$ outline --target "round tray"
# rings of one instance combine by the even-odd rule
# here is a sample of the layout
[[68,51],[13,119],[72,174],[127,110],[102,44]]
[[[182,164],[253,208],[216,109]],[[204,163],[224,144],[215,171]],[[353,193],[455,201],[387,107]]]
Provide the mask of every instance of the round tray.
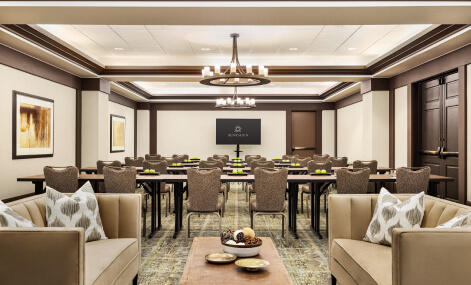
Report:
[[247,269],[249,271],[256,271],[260,269],[261,268],[267,267],[270,263],[268,261],[260,259],[241,259],[235,262],[236,265]]
[[237,258],[237,256],[233,254],[229,253],[212,253],[214,254],[209,254],[205,256],[205,258],[208,262],[216,264],[225,264],[234,262]]

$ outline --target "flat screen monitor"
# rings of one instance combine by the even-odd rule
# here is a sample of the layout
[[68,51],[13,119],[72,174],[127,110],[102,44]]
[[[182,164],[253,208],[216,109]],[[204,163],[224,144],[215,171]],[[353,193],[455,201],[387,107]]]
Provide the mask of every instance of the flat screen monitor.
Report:
[[216,119],[216,145],[225,145],[229,144],[232,145],[236,144],[253,145],[261,145],[261,119]]

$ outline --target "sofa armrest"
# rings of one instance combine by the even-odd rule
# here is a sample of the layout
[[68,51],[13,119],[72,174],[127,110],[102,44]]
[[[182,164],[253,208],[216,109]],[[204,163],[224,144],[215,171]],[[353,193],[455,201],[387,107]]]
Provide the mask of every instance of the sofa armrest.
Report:
[[84,230],[81,228],[58,228],[37,227],[33,228],[0,228],[0,268],[1,284],[84,284]]
[[448,229],[423,228],[421,229],[393,229],[392,250],[393,284],[400,284],[404,285],[413,284],[468,284],[471,279],[471,272],[469,268],[471,264],[471,229],[462,228]]

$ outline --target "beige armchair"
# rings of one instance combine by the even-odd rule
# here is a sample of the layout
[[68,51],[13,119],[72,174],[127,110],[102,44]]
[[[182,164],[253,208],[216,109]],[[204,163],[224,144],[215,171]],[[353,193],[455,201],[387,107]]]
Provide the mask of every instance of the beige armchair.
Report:
[[45,194],[19,200],[8,204],[15,211],[38,226],[34,228],[0,228],[0,273],[2,285],[25,284],[76,284],[80,285],[99,284],[131,284],[137,284],[137,276],[140,266],[141,246],[140,227],[141,207],[141,196],[137,194],[96,194],[99,205],[100,214],[105,233],[108,239],[84,243],[84,230],[80,228],[58,228],[46,227],[45,210]]
[[[468,284],[471,279],[471,272],[468,268],[471,264],[471,255],[469,251],[471,244],[471,229],[435,229],[435,227],[470,209],[470,207],[429,196],[425,196],[425,213],[420,229],[393,229],[392,247],[369,243],[362,240],[371,220],[377,200],[378,194],[354,195],[339,195],[331,194],[329,198],[329,266],[332,276],[332,284],[336,284],[337,279],[342,285],[351,284],[387,284],[400,285],[435,284]],[[395,194],[402,202],[414,195],[411,194]]]

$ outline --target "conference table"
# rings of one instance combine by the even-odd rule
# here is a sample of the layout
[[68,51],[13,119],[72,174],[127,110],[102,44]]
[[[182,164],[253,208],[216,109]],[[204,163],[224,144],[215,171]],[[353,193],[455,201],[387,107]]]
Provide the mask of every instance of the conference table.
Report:
[[[187,181],[187,174],[140,175],[139,173],[136,177],[136,182],[145,185],[145,189],[151,196],[151,231],[149,237],[153,236],[157,230],[161,229],[161,195],[160,182],[164,182],[174,184],[175,225],[175,232],[173,237],[176,238],[182,227],[183,205],[183,196],[184,192],[183,183]],[[326,183],[336,183],[336,175],[301,175],[289,174],[287,179],[289,197],[288,202],[289,228],[295,237],[298,238],[297,229],[297,223],[298,189],[300,184],[311,184],[312,193],[311,198],[311,227],[314,232],[321,240],[320,225],[320,199],[323,193],[320,186]],[[438,183],[443,182],[451,182],[454,178],[435,175],[431,174],[429,181],[429,195],[436,196]],[[25,181],[32,182],[35,186],[35,194],[42,194],[43,190],[44,174],[18,178],[17,181]],[[221,183],[232,182],[254,182],[254,175],[233,175],[223,174],[221,177]],[[82,182],[89,181],[95,185],[94,189],[97,189],[98,182],[103,182],[104,178],[103,174],[80,174],[78,180]],[[395,182],[396,178],[394,174],[370,174],[370,182],[377,182],[383,184],[389,182]]]

